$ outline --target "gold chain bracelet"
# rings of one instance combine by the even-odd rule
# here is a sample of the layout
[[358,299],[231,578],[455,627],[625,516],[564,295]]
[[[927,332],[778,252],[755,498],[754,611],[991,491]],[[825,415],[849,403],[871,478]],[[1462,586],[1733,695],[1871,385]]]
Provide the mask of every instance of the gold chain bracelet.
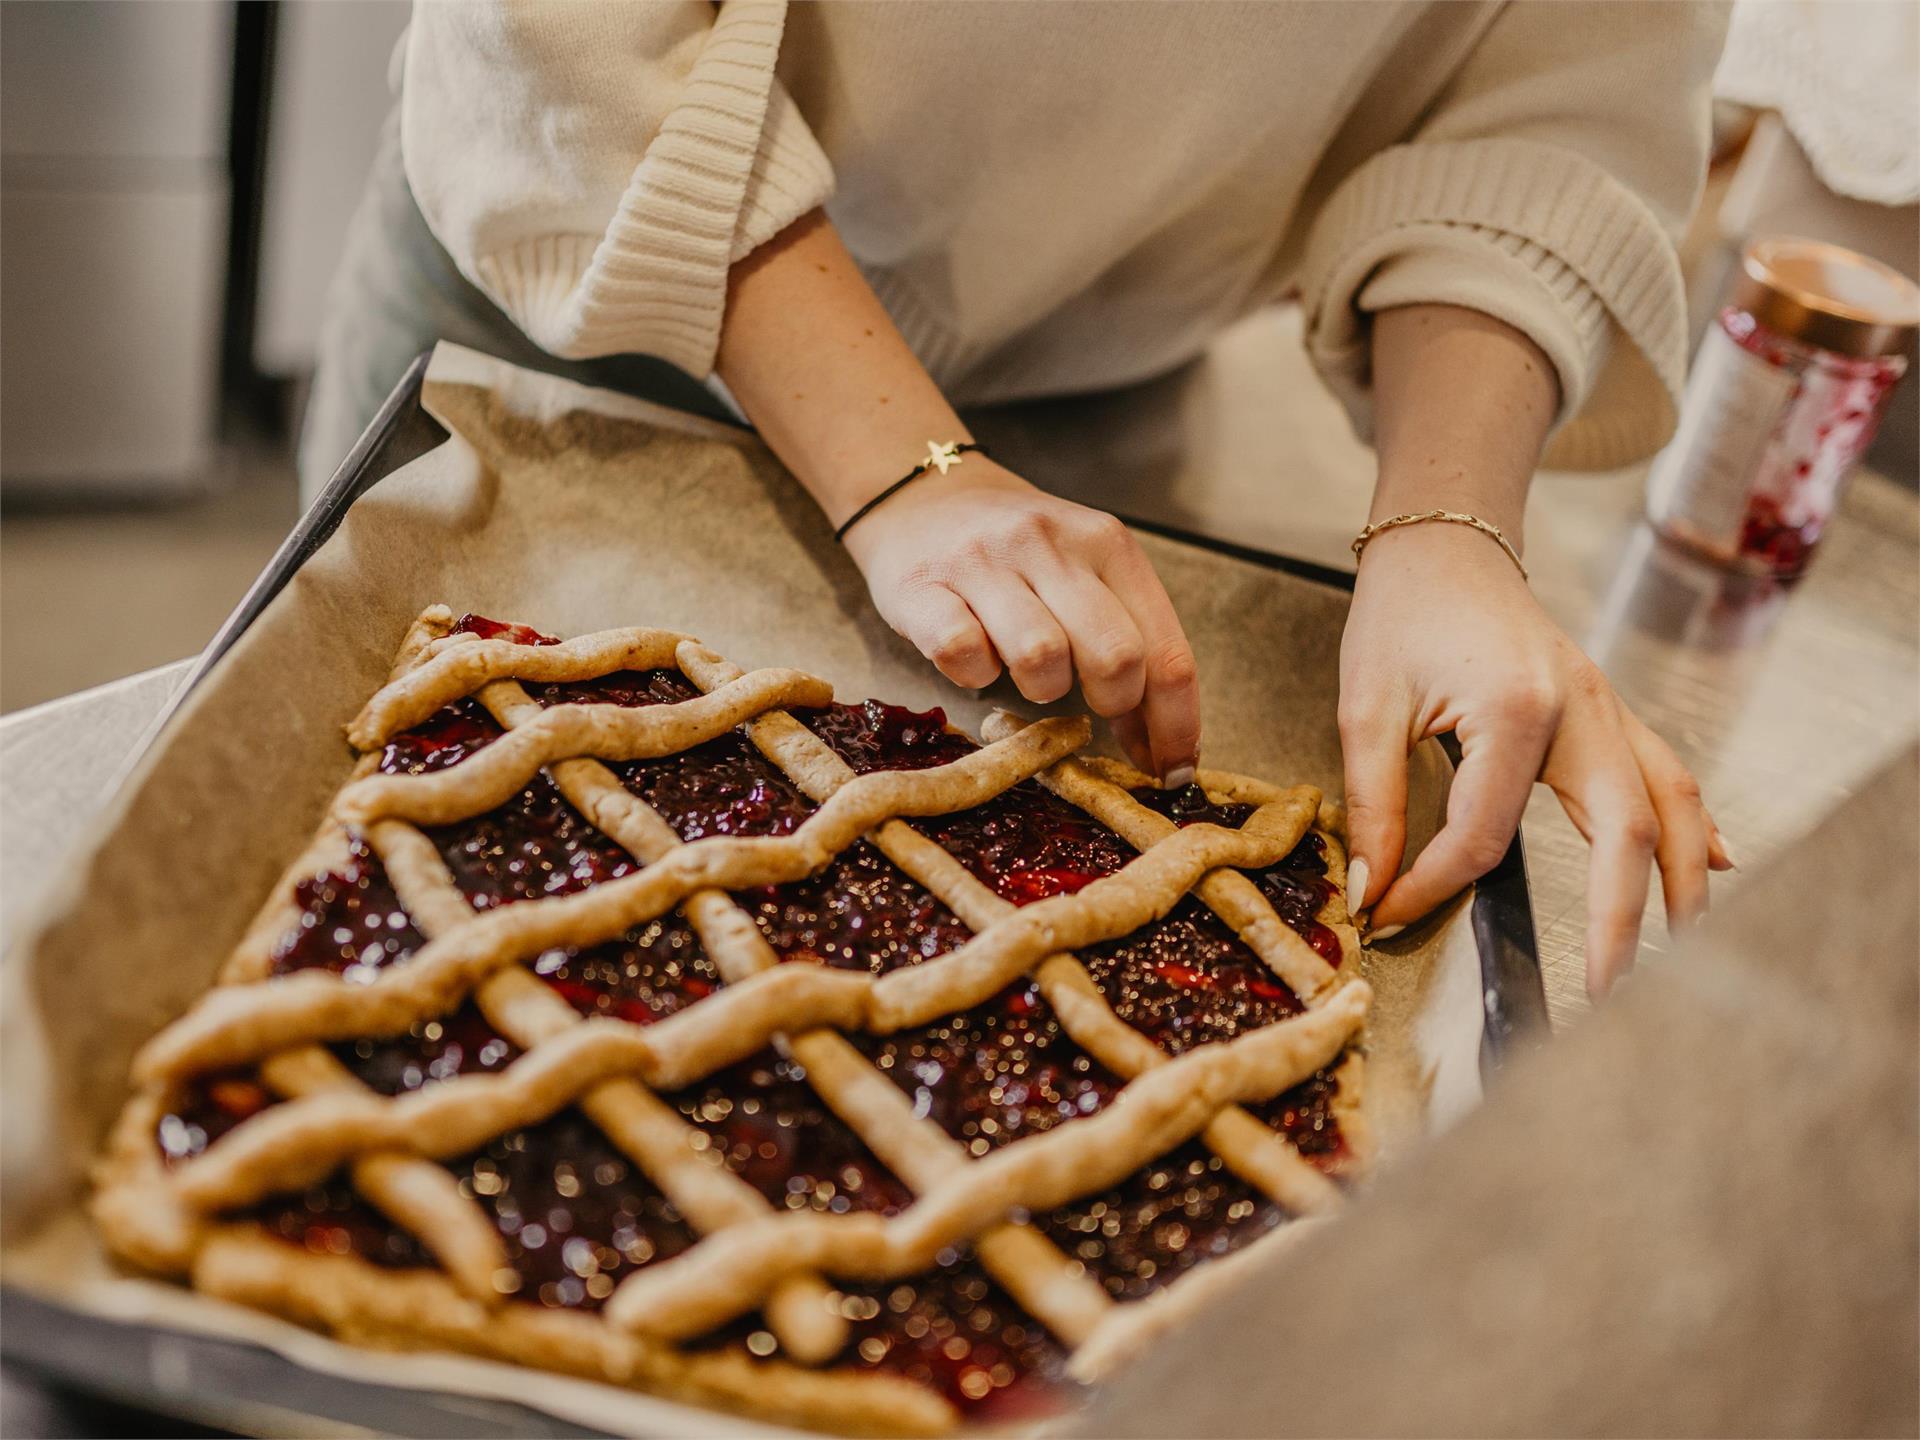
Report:
[[1435,509],[1431,511],[1396,515],[1367,525],[1352,542],[1351,547],[1357,562],[1367,544],[1379,533],[1395,527],[1431,521],[1461,524],[1481,532],[1494,540],[1518,568],[1524,580],[1528,579],[1528,573],[1515,547],[1497,526],[1472,514]]

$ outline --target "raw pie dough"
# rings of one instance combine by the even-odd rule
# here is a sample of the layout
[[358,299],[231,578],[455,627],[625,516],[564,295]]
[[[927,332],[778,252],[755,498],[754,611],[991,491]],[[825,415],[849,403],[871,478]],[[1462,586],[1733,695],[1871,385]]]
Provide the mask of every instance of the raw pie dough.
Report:
[[744,672],[682,634],[629,628],[562,640],[434,607],[409,630],[390,680],[348,728],[361,762],[208,993],[135,1058],[134,1091],[99,1162],[93,1213],[124,1261],[367,1344],[448,1347],[830,1430],[911,1434],[1034,1415],[1130,1353],[1297,1217],[1327,1210],[1366,1157],[1357,1043],[1371,994],[1354,970],[1339,814],[1315,792],[1212,771],[1175,793],[1112,761],[1083,757],[1085,720],[991,718],[981,747],[931,714],[834,702],[828,683],[789,668]]

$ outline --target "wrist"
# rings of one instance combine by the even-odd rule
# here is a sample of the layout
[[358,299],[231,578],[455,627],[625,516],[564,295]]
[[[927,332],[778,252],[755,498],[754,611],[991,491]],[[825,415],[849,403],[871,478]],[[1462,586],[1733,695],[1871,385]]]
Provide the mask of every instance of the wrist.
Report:
[[909,406],[904,415],[892,415],[890,405],[860,406],[834,425],[832,434],[793,457],[783,456],[835,525],[928,458],[929,444],[973,443],[973,435],[943,401],[936,406]]
[[[1510,554],[1499,538],[1471,524],[1441,519],[1423,519],[1379,529],[1366,540],[1362,552],[1357,557],[1359,589],[1368,589],[1395,576],[1454,577],[1477,585],[1483,582],[1528,587],[1526,568],[1516,549]],[[1448,510],[1448,514],[1472,513]]]
[[878,509],[890,503],[903,491],[920,483],[946,479],[975,461],[974,468],[989,461],[984,448],[970,440],[958,441],[929,440],[920,461],[904,474],[874,492],[837,520],[834,539],[844,542],[848,533]]
[[[1497,528],[1518,551],[1523,551],[1526,496],[1530,477],[1492,477],[1433,469],[1424,475],[1391,472],[1383,467],[1375,488],[1366,523],[1373,524],[1395,515],[1441,510],[1470,514]],[[1425,525],[1401,529],[1430,528]]]

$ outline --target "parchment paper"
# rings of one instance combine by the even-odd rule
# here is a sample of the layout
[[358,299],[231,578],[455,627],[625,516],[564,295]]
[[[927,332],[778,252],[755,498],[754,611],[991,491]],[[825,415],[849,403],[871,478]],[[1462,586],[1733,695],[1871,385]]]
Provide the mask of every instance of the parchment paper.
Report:
[[[443,345],[428,374],[425,402],[454,438],[376,486],[190,698],[70,865],[38,931],[8,963],[2,1010],[6,1099],[1,1190],[5,1278],[81,1309],[254,1339],[314,1366],[380,1382],[501,1396],[623,1433],[740,1432],[744,1426],[617,1389],[465,1358],[370,1355],[178,1288],[115,1275],[78,1210],[87,1162],[121,1101],[132,1050],[200,995],[286,861],[303,843],[353,761],[341,728],[383,678],[407,622],[435,602],[567,635],[627,623],[684,629],[744,666],[794,664],[832,681],[841,700],[874,696],[921,708],[939,705],[971,731],[995,704],[1034,713],[1009,687],[972,695],[952,687],[874,615],[859,576],[804,493],[752,436]],[[1205,763],[1338,794],[1337,650],[1347,597],[1318,584],[1144,535],[1202,663]],[[1379,995],[1369,1033],[1368,1107],[1388,1154],[1478,1100],[1479,980],[1472,938],[1459,907],[1362,962]],[[1410,821],[1416,846],[1431,834],[1443,806],[1445,761],[1431,745],[1415,755]]]

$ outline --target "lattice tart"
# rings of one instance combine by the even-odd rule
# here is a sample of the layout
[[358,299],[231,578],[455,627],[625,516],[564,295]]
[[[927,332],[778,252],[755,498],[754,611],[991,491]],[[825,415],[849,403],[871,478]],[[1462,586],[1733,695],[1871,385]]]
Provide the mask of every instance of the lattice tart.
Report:
[[835,701],[829,684],[790,668],[744,672],[682,634],[627,628],[562,640],[435,607],[408,632],[393,675],[348,728],[360,763],[205,997],[136,1056],[134,1090],[100,1161],[93,1211],[112,1249],[132,1264],[367,1344],[458,1349],[832,1430],[924,1433],[1039,1414],[1181,1313],[1248,1251],[1296,1232],[1282,1222],[1328,1208],[1365,1157],[1357,1042],[1369,1002],[1344,901],[1339,815],[1314,792],[1212,771],[1172,792],[1111,761],[1081,757],[1085,720],[991,718],[982,746],[931,713]]

